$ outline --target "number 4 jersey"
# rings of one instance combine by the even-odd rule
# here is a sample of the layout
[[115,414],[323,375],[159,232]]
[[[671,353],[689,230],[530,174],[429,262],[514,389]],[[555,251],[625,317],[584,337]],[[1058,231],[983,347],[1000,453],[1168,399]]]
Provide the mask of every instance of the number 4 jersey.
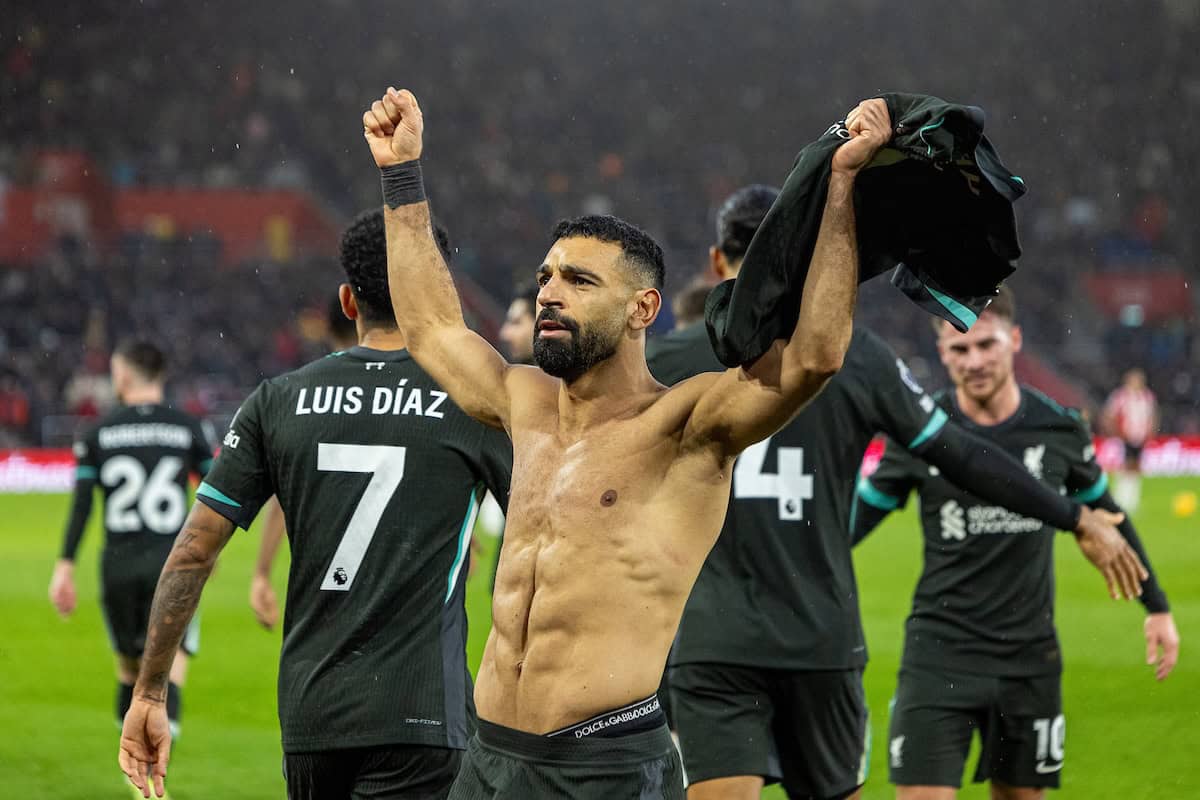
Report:
[[264,501],[277,494],[286,519],[291,557],[278,688],[279,712],[285,753],[404,743],[464,748],[474,722],[471,683],[465,659],[466,625],[464,597],[469,542],[479,504],[488,489],[506,506],[511,469],[511,443],[503,432],[490,429],[463,414],[404,350],[384,351],[355,347],[261,384],[235,415],[211,473],[197,492],[196,498],[244,529],[250,525]]
[[[786,670],[828,670],[857,668],[866,664],[866,652],[860,619],[849,532],[854,485],[865,450],[877,431],[890,433],[920,453],[931,442],[947,418],[914,380],[905,366],[879,337],[864,329],[856,329],[841,370],[801,413],[772,437],[747,449],[735,462],[731,502],[721,535],[706,561],[685,608],[670,663],[717,663]],[[649,361],[654,376],[669,385],[704,371],[723,370],[712,351],[703,323],[659,339]]]

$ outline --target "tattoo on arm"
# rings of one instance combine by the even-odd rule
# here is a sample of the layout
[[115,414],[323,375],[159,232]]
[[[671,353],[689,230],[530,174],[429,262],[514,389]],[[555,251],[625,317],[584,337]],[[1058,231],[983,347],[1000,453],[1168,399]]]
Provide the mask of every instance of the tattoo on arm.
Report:
[[215,564],[218,555],[233,533],[234,524],[202,504],[196,503],[175,543],[161,574],[152,604],[145,649],[136,691],[138,697],[155,702],[165,702],[170,669],[185,632],[198,604],[203,587]]

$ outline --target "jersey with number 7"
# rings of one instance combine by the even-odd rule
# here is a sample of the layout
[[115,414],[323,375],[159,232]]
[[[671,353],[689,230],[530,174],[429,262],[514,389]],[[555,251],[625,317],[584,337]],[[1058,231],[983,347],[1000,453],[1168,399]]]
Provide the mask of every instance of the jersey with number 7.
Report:
[[466,625],[464,595],[470,534],[485,489],[506,506],[512,459],[509,438],[468,418],[405,352],[355,347],[261,384],[236,414],[213,469],[196,494],[198,499],[240,527],[249,527],[264,500],[276,493],[286,518],[291,556],[277,699],[285,753],[395,744],[464,748],[474,720],[471,681],[465,661]]

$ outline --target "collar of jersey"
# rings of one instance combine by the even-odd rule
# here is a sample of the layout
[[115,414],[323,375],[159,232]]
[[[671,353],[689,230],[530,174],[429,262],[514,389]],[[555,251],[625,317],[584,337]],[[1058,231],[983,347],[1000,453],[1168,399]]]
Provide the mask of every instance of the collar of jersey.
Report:
[[411,357],[407,349],[391,350],[381,350],[357,345],[342,352],[344,355],[371,362],[395,362],[409,360]]
[[1020,398],[1018,407],[1010,417],[993,425],[985,425],[976,422],[963,412],[957,401],[957,395],[953,388],[947,390],[948,395],[953,413],[952,416],[958,421],[975,430],[998,432],[1018,424],[1022,419],[1026,410],[1028,399],[1028,394],[1023,386],[1019,384]]

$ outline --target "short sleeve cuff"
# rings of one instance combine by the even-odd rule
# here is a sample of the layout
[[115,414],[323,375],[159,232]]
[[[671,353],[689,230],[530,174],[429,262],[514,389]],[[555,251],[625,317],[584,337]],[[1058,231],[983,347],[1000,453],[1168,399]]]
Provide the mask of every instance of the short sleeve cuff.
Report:
[[248,508],[207,482],[201,482],[196,491],[196,500],[204,504],[242,529],[248,530],[257,514],[257,508]]
[[891,511],[897,509],[900,505],[900,499],[887,494],[879,490],[866,478],[860,478],[856,491],[858,497],[867,504],[882,511]]

